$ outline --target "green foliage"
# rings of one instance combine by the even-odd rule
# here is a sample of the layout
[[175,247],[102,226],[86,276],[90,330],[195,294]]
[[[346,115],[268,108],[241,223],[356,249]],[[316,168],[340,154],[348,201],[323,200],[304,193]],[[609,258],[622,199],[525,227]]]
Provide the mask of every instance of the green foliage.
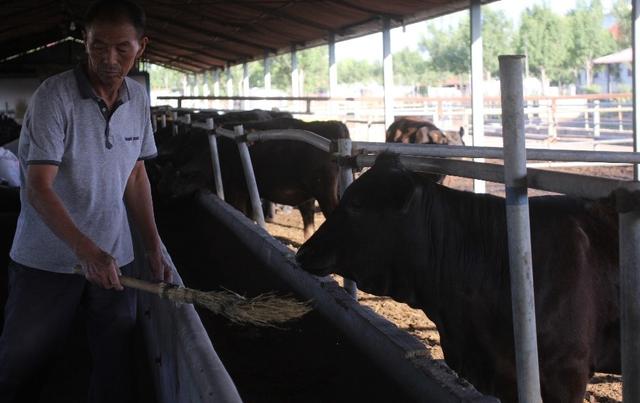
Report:
[[365,84],[372,83],[382,83],[382,67],[380,62],[375,63],[367,60],[346,59],[337,63],[338,77],[339,83],[344,83],[348,84],[361,83]]
[[566,60],[566,67],[570,69],[577,75],[579,69],[584,68],[588,76],[588,83],[590,83],[592,74],[593,66],[592,60],[596,57],[611,53],[616,47],[615,41],[609,31],[602,27],[602,23],[604,15],[600,0],[579,0],[576,9],[567,16],[571,40],[568,47],[568,56]]
[[566,63],[569,52],[571,37],[569,33],[567,22],[563,17],[556,14],[546,5],[542,6],[537,5],[523,13],[519,32],[518,50],[527,56],[530,71],[543,80],[561,81],[564,72],[563,67]]
[[630,0],[616,0],[613,6],[612,12],[618,26],[618,36],[616,39],[618,46],[623,49],[631,46],[631,35],[632,31],[631,24],[632,19],[631,16],[631,5]]
[[328,93],[329,87],[329,82],[328,46],[319,46],[302,51],[298,53],[298,59],[299,69],[304,73],[304,95],[318,95]]
[[[430,36],[421,38],[419,45],[421,50],[429,53],[430,57],[429,65],[434,71],[456,74],[468,74],[470,70],[471,59],[470,50],[470,19],[466,15],[457,27],[450,27],[443,30],[437,29],[434,23],[429,24],[428,29]],[[514,33],[513,25],[502,11],[497,12],[485,7],[482,12],[483,25],[482,29],[483,43],[483,60],[485,72],[491,75],[497,75],[499,70],[498,61],[498,55],[513,53],[516,48],[513,41]]]

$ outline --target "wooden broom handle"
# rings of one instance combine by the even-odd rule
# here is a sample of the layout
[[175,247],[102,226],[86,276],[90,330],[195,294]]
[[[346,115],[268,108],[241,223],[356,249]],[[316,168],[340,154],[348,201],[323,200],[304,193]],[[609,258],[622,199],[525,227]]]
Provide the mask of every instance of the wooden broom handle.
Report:
[[[164,283],[155,283],[127,276],[120,275],[119,277],[120,283],[124,286],[144,291],[155,294],[161,296]],[[84,271],[82,269],[80,265],[76,265],[73,270],[77,274],[84,275]]]

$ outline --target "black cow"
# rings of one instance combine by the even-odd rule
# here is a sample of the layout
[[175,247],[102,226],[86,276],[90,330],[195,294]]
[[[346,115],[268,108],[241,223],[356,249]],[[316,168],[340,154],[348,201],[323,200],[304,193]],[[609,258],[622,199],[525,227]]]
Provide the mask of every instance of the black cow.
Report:
[[[504,198],[452,190],[403,169],[396,156],[383,154],[373,167],[348,188],[336,210],[298,252],[297,257],[303,269],[317,275],[336,273],[355,281],[362,290],[378,295],[388,296],[422,310],[437,326],[447,364],[483,392],[494,395],[507,402],[515,402],[517,398],[506,224]],[[542,397],[545,402],[582,402],[587,384],[594,371],[620,373],[620,325],[617,215],[610,200],[589,201],[560,196],[531,197],[530,203],[532,256]]]
[[[302,142],[286,140],[273,140],[248,145],[260,194],[264,198],[274,202],[298,207],[302,215],[306,239],[314,232],[314,198],[317,202],[325,216],[331,213],[338,203],[337,187],[338,183],[338,169],[336,164],[328,153]],[[167,196],[177,197],[204,187],[213,189],[213,178],[207,136],[203,131],[193,130],[189,135],[177,136],[166,142],[159,145],[159,159],[163,172],[158,173],[158,167],[152,175],[157,178],[158,190],[163,198]],[[236,143],[229,139],[219,136],[218,144],[225,196],[225,200],[247,215],[252,211],[245,180],[240,161]],[[349,138],[348,128],[342,123],[335,121],[325,121],[307,122],[290,118],[281,118],[262,122],[244,122],[244,127],[247,132],[259,130],[284,129],[300,129],[309,131],[329,139]]]

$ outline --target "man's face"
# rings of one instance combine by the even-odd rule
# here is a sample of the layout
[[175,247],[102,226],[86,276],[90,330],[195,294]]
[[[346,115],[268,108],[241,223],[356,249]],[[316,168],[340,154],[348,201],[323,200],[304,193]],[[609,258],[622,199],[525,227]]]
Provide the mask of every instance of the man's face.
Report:
[[137,33],[132,24],[126,21],[118,22],[95,21],[87,29],[85,35],[85,44],[88,57],[88,64],[89,74],[98,78],[101,83],[106,86],[119,86],[124,78],[132,68],[137,58],[141,56],[148,40],[146,37],[139,38]]

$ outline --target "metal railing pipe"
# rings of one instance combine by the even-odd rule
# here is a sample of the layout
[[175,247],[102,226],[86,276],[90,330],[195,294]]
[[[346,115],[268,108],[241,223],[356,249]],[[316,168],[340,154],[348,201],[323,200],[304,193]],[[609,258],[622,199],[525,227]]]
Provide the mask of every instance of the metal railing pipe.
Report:
[[166,115],[164,112],[161,116],[161,128],[166,128],[167,124]]
[[153,134],[157,132],[157,116],[154,112],[152,115],[151,113],[151,120]]
[[542,403],[539,376],[532,265],[528,198],[527,193],[527,175],[524,121],[522,67],[522,56],[499,56],[499,63],[502,104],[503,111],[502,116],[503,130],[506,206],[510,274],[512,298],[512,312],[514,329],[518,400],[523,403]]
[[294,140],[303,142],[311,145],[325,152],[330,152],[331,141],[317,134],[306,130],[294,129],[281,129],[277,130],[272,130],[258,131],[247,134],[248,141],[257,142],[272,140]]
[[211,157],[213,174],[214,178],[214,182],[216,194],[219,198],[223,200],[225,199],[221,174],[221,170],[216,136],[215,135],[214,126],[214,122],[213,118],[207,118],[206,124],[208,132],[208,139]]
[[[551,192],[562,193],[574,197],[580,197],[590,199],[608,198],[614,190],[621,188],[633,191],[635,182],[625,181],[607,178],[587,176],[569,173],[530,168],[527,171],[528,187]],[[401,156],[400,160],[405,167],[414,171],[434,173],[478,179],[499,183],[504,183],[504,170],[503,165],[487,163],[479,163],[470,161],[449,159],[406,156]],[[356,160],[357,168],[369,167],[375,162],[376,155],[357,155]]]
[[[339,164],[339,181],[338,196],[341,198],[347,188],[354,180],[352,168],[344,164]],[[346,158],[351,157],[352,153],[352,144],[350,139],[338,139],[336,140],[338,155],[339,157]],[[346,291],[355,299],[357,299],[357,286],[355,282],[349,279],[344,278],[344,283],[343,285]],[[341,159],[337,160],[341,162]]]
[[252,217],[261,228],[266,228],[266,224],[263,212],[257,184],[253,168],[251,159],[246,141],[242,140],[244,133],[243,125],[234,126],[234,139],[236,139],[247,186],[249,194],[252,210]]
[[172,118],[172,133],[174,136],[178,134],[179,127],[178,126],[178,113],[177,111],[173,111],[171,112]]
[[[503,148],[497,147],[472,147],[426,144],[379,143],[359,142],[353,142],[353,154],[376,153],[387,151],[408,155],[434,157],[455,157],[478,158],[503,159]],[[594,151],[557,150],[539,149],[526,149],[526,158],[530,160],[551,161],[570,161],[616,163],[640,163],[640,152],[616,152]]]

